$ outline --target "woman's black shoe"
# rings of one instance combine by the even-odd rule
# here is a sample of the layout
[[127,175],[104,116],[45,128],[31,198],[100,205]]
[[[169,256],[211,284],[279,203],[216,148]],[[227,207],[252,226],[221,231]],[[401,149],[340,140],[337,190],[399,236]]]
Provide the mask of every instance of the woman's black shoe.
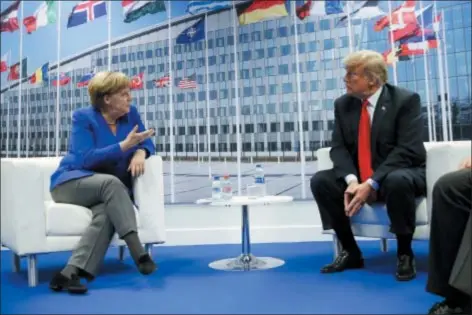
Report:
[[70,279],[65,276],[59,272],[53,278],[50,282],[49,287],[52,290],[58,292],[65,290],[72,294],[83,294],[87,292],[87,287],[80,282],[80,278],[75,274],[72,275]]
[[138,268],[140,273],[144,275],[148,275],[154,272],[157,268],[156,264],[154,262],[150,256],[150,255],[146,253],[139,257],[138,264]]

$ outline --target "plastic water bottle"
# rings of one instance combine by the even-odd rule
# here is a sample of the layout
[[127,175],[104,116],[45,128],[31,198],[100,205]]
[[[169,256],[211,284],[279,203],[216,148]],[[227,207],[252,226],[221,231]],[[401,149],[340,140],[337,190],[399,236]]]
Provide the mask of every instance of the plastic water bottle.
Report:
[[212,201],[220,201],[222,198],[222,192],[220,178],[219,176],[215,176],[213,177],[212,186]]
[[232,187],[229,175],[225,175],[221,183],[222,189],[222,199],[225,200],[230,200],[232,197]]
[[254,184],[256,187],[257,196],[265,196],[266,194],[266,189],[264,171],[262,165],[258,164],[257,163],[254,175]]

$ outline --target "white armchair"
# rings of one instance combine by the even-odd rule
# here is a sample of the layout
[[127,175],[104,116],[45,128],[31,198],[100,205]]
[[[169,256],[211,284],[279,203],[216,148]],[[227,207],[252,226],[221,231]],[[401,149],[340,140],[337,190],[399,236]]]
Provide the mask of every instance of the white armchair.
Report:
[[[57,168],[61,158],[10,158],[1,160],[1,244],[13,251],[14,267],[15,272],[19,270],[20,257],[27,257],[28,269],[28,286],[37,286],[37,273],[36,258],[38,254],[73,250],[78,242],[83,232],[90,223],[92,215],[90,210],[79,206],[56,203],[52,200],[49,192],[50,176]],[[139,210],[135,209],[138,223],[138,234],[149,252],[153,244],[159,244],[164,243],[166,238],[165,229],[163,176],[162,161],[160,156],[153,156],[146,160],[146,172],[136,180],[134,187],[135,201]],[[124,247],[124,242],[115,235],[111,245],[120,246],[120,258],[123,259]]]
[[[472,141],[454,141],[452,142],[429,142],[425,143],[427,154],[426,167],[427,197],[417,198],[416,221],[416,230],[414,235],[414,239],[419,240],[429,240],[429,226],[431,214],[431,196],[434,184],[444,174],[452,171],[457,170],[459,163],[465,158],[471,154]],[[371,206],[365,205],[358,214],[351,219],[351,226],[355,236],[381,239],[381,247],[382,251],[387,251],[387,239],[396,238],[393,234],[389,232],[389,220],[386,209],[386,205],[382,203],[375,203]],[[318,170],[325,170],[333,167],[329,154],[330,148],[323,148],[317,151],[318,165]],[[324,234],[333,234],[334,252],[336,257],[341,247],[332,229],[324,232]]]

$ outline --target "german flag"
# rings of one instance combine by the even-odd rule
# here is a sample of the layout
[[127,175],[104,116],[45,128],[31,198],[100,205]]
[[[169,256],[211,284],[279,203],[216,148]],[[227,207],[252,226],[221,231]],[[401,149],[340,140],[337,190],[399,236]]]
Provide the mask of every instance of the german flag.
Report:
[[258,22],[263,20],[288,16],[288,13],[285,6],[285,0],[254,0],[250,2],[237,7],[237,13],[240,25],[245,25]]

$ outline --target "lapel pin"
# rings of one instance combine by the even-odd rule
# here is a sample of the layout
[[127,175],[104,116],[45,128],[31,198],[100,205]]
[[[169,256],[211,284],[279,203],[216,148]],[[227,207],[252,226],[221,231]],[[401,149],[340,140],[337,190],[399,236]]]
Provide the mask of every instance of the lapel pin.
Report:
[[385,111],[387,109],[383,106],[382,105],[381,110]]

